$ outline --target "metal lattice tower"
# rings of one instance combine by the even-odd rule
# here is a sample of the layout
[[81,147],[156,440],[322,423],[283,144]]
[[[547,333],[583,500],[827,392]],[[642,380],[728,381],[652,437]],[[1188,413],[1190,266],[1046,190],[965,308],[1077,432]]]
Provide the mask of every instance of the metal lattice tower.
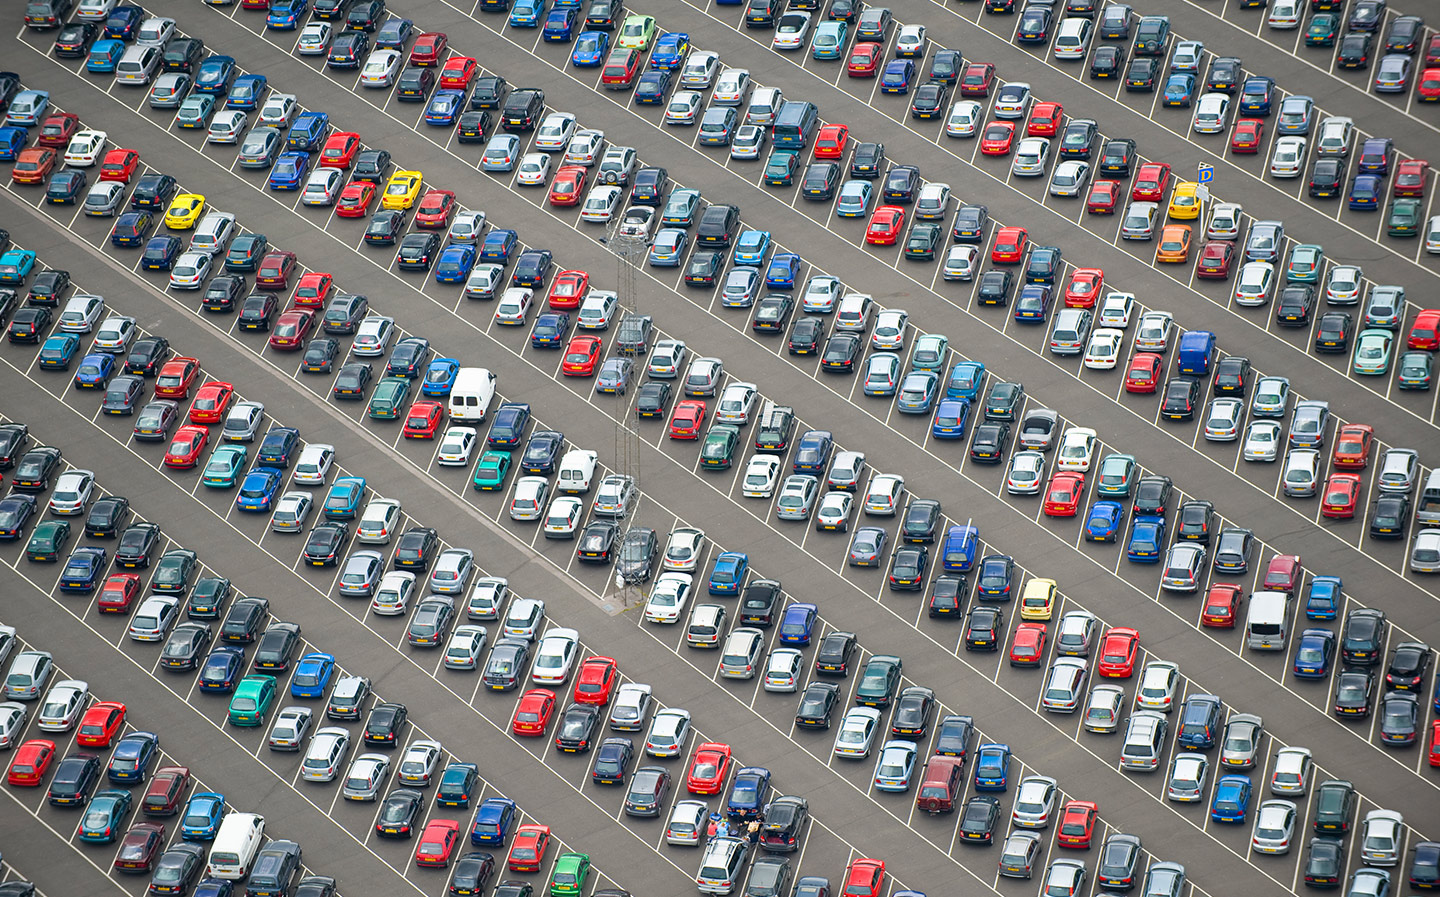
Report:
[[[647,249],[645,240],[613,235],[605,243],[616,257],[616,291],[618,295],[619,319],[623,320],[628,315],[639,314],[639,297],[636,289],[637,269]],[[614,468],[616,472],[630,477],[637,491],[641,488],[641,469],[639,434],[636,418],[630,412],[628,395],[616,394],[613,415],[615,422]],[[614,582],[618,599],[623,607],[629,609],[645,599],[638,585],[625,582],[617,575]],[[638,512],[632,509],[631,520],[635,519]]]

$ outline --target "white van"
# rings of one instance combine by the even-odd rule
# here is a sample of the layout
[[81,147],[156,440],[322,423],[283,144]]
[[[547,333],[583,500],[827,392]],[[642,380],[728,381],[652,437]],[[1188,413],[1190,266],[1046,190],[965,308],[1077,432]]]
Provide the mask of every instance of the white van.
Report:
[[265,825],[265,818],[258,814],[234,812],[225,816],[211,847],[207,875],[224,880],[239,881],[248,875],[254,859],[262,845]]
[[570,494],[580,494],[589,492],[598,456],[596,451],[577,449],[570,449],[563,457],[557,479],[557,488],[559,492]]
[[459,422],[479,422],[485,419],[495,393],[496,375],[487,369],[466,367],[459,370],[449,398],[449,413],[452,420]]
[[1416,505],[1416,520],[1418,524],[1429,526],[1440,525],[1440,466],[1430,472],[1420,491],[1419,498]]
[[161,64],[162,52],[159,47],[134,45],[126,49],[116,66],[115,81],[119,83],[144,85],[148,85]]
[[1290,611],[1290,594],[1278,591],[1258,591],[1249,597],[1246,628],[1247,644],[1251,650],[1286,651]]

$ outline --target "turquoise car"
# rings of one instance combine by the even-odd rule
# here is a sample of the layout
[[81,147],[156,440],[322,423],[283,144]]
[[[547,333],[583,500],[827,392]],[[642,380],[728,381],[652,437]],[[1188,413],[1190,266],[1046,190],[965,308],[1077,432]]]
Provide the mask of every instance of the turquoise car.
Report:
[[175,124],[182,128],[199,129],[208,128],[210,118],[215,108],[215,98],[208,94],[192,94],[182,102],[175,118]]
[[94,794],[91,798],[82,818],[78,833],[81,840],[91,843],[114,843],[125,829],[124,823],[132,804],[132,795],[127,791],[116,789],[107,789]]
[[1100,466],[1096,490],[1099,494],[1128,497],[1132,494],[1139,475],[1139,466],[1134,455],[1116,453],[1105,457]]
[[358,515],[360,506],[366,491],[366,480],[362,477],[338,477],[331,486],[323,505],[324,516],[329,519],[346,520],[353,519]]
[[125,49],[125,42],[115,39],[104,39],[94,43],[89,52],[85,66],[87,72],[96,73],[114,73]]
[[840,217],[851,218],[862,218],[868,215],[873,191],[873,186],[869,180],[861,179],[850,179],[843,183],[837,195],[835,211]]
[[1323,248],[1315,244],[1298,244],[1291,251],[1286,271],[1286,281],[1294,283],[1318,284],[1324,265],[1325,257]]
[[1379,376],[1387,374],[1390,367],[1394,335],[1391,331],[1375,328],[1369,328],[1360,332],[1356,340],[1356,346],[1353,357],[1352,370],[1356,375]]
[[978,396],[985,378],[985,367],[983,363],[972,361],[962,361],[953,366],[947,385],[946,398],[963,398],[973,403]]
[[34,251],[28,250],[10,249],[0,256],[0,283],[19,284],[25,281],[35,266],[37,256]]
[[202,482],[207,486],[214,488],[233,488],[244,470],[249,451],[245,446],[235,445],[222,445],[213,452],[202,473]]
[[948,350],[948,337],[938,334],[923,334],[915,339],[911,360],[913,370],[943,372]]
[[848,32],[848,24],[843,21],[824,21],[817,27],[812,43],[812,57],[817,60],[832,60],[843,59],[846,55]]

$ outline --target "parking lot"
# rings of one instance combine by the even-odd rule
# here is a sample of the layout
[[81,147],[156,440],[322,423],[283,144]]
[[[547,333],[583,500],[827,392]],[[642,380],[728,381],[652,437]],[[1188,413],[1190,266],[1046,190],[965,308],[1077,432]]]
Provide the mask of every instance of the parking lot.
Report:
[[[1095,147],[1122,136],[1137,142],[1131,173],[1150,161],[1170,164],[1175,185],[1208,163],[1215,173],[1196,231],[1219,202],[1243,204],[1246,222],[1283,221],[1275,272],[1300,244],[1323,246],[1314,310],[1296,327],[1277,319],[1278,292],[1256,307],[1236,303],[1235,278],[1197,278],[1198,239],[1180,266],[1157,260],[1155,242],[1123,238],[1123,215],[1088,212],[1086,198],[1052,196],[1049,177],[1016,177],[1011,160],[910,114],[911,95],[885,95],[879,78],[849,77],[846,61],[771,49],[772,29],[745,27],[746,6],[694,1],[626,4],[731,68],[848,128],[837,159],[846,169],[861,142],[885,144],[873,210],[894,166],[915,165],[923,183],[946,185],[939,249],[922,261],[905,252],[914,204],[891,246],[870,242],[871,224],[806,195],[801,174],[821,158],[804,146],[791,185],[770,185],[766,157],[746,161],[601,81],[602,68],[574,66],[570,44],[466,2],[398,0],[385,13],[449,37],[444,57],[475,57],[481,74],[544,91],[546,112],[566,112],[708,203],[737,205],[741,229],[767,231],[768,252],[798,255],[787,294],[795,304],[815,277],[873,298],[876,312],[903,309],[898,354],[865,345],[847,373],[825,364],[836,315],[786,311],[788,321],[821,319],[815,353],[795,355],[786,334],[752,328],[753,307],[725,301],[730,251],[708,287],[686,282],[701,249],[689,241],[673,268],[626,249],[613,217],[600,224],[508,171],[484,170],[482,144],[426,122],[427,108],[297,50],[298,30],[267,28],[265,11],[168,0],[145,7],[297,104],[390,157],[381,173],[422,171],[424,183],[517,236],[506,262],[531,249],[554,253],[521,326],[505,326],[495,307],[366,239],[367,221],[271,188],[269,169],[242,166],[239,146],[214,143],[134,88],[53,52],[54,31],[14,26],[1,67],[141,160],[132,180],[159,173],[298,260],[278,310],[303,274],[321,272],[393,322],[393,339],[425,338],[427,355],[494,372],[496,392],[474,448],[460,464],[441,463],[437,439],[412,439],[368,402],[335,395],[343,363],[362,361],[350,336],[338,333],[333,367],[314,373],[234,313],[216,313],[110,237],[116,221],[6,178],[1,225],[34,265],[7,286],[21,305],[39,271],[68,271],[65,299],[89,293],[202,370],[179,412],[203,383],[232,383],[236,400],[263,403],[257,433],[293,426],[304,444],[333,446],[336,461],[311,494],[318,507],[338,477],[364,478],[364,502],[399,501],[395,532],[432,527],[442,549],[473,550],[477,576],[505,577],[512,594],[546,602],[539,637],[577,630],[575,658],[614,658],[621,682],[650,685],[658,709],[687,710],[693,731],[677,757],[635,759],[672,776],[655,819],[625,813],[625,789],[594,782],[589,753],[566,753],[553,740],[574,679],[553,686],[560,706],[541,739],[513,734],[518,697],[540,681],[502,692],[407,638],[407,623],[339,590],[348,555],[375,547],[390,569],[396,545],[364,546],[347,527],[331,567],[310,560],[304,533],[282,533],[202,476],[219,427],[190,470],[166,465],[167,442],[135,439],[135,416],[108,414],[75,375],[92,333],[63,371],[43,364],[38,343],[0,342],[0,422],[28,426],[29,444],[62,449],[61,469],[94,472],[95,495],[122,495],[164,534],[152,556],[183,547],[199,553],[199,577],[223,577],[303,632],[293,655],[333,654],[337,674],[368,677],[374,704],[399,701],[410,711],[402,743],[437,740],[449,762],[477,764],[478,790],[467,809],[426,802],[416,828],[453,819],[462,855],[476,805],[499,796],[518,804],[517,824],[547,825],[555,838],[537,872],[506,871],[507,844],[490,848],[501,879],[549,889],[557,858],[573,850],[594,863],[579,892],[693,894],[701,849],[667,843],[665,828],[698,744],[726,742],[738,767],[767,767],[774,794],[805,797],[810,814],[789,861],[793,878],[822,875],[838,890],[856,858],[885,860],[883,891],[1028,893],[1052,859],[1081,859],[1093,877],[1105,838],[1124,831],[1144,837],[1144,863],[1181,862],[1194,895],[1302,893],[1319,782],[1349,781],[1359,798],[1344,842],[1341,887],[1362,864],[1362,819],[1380,808],[1404,815],[1393,888],[1409,891],[1410,849],[1438,838],[1434,651],[1419,686],[1414,745],[1386,743],[1379,711],[1357,720],[1337,717],[1338,653],[1317,677],[1296,674],[1301,630],[1344,631],[1353,611],[1376,607],[1389,617],[1373,668],[1381,680],[1397,645],[1436,642],[1437,579],[1414,568],[1415,506],[1435,465],[1440,388],[1403,388],[1398,358],[1440,275],[1440,256],[1424,250],[1435,190],[1425,176],[1417,236],[1388,234],[1389,180],[1377,211],[1307,195],[1306,179],[1271,175],[1275,114],[1253,156],[1229,149],[1237,109],[1221,134],[1192,133],[1193,108],[1166,108],[1163,75],[1152,92],[1136,92],[1014,36],[1020,16],[991,14],[980,1],[897,0],[880,59],[892,60],[902,24],[927,26],[918,73],[945,47],[995,66],[995,84],[1028,81],[1035,102],[1063,103],[1065,121],[1095,120]],[[266,816],[266,837],[300,842],[305,875],[334,876],[339,894],[446,894],[451,872],[416,866],[416,841],[379,837],[376,804],[341,799],[341,781],[306,782],[299,754],[269,750],[269,727],[239,728],[193,672],[166,669],[155,644],[130,638],[126,618],[60,586],[65,566],[27,560],[28,534],[49,512],[42,511],[0,550],[16,647],[53,653],[56,676],[88,681],[91,701],[125,702],[128,730],[158,733],[166,764],[188,767],[195,791],[223,792],[234,809]],[[610,562],[589,563],[514,507],[525,439],[547,429],[598,455],[595,476],[631,475],[639,491],[618,525],[654,529],[662,550],[677,527],[704,530],[689,603],[673,626],[644,619],[653,578],[623,589]],[[1204,41],[1203,65],[1223,55],[1275,80],[1274,108],[1303,93],[1317,118],[1352,117],[1357,147],[1373,136],[1394,140],[1392,168],[1423,157],[1440,119],[1409,91],[1377,95],[1367,71],[1337,69],[1334,49],[1306,47],[1299,32],[1268,28],[1265,13],[1228,0],[1189,0],[1134,15],[1168,14],[1175,43]],[[614,396],[567,370],[570,349],[538,347],[530,329],[560,271],[588,272],[590,287],[620,292],[616,320],[641,313],[654,320],[648,344],[672,339],[725,365],[697,439],[674,439],[670,418],[682,379],[658,418],[639,418],[646,352]],[[746,495],[762,408],[793,407],[793,436],[778,454],[783,482],[803,434],[819,431],[866,459],[854,504],[885,474],[905,478],[894,516],[849,511],[847,533],[782,518],[778,480],[760,498]],[[77,812],[11,782],[0,837],[4,880],[32,880],[41,894],[143,893],[149,877],[115,871],[116,845],[81,841]],[[1243,457],[1256,380],[1288,377],[1282,432],[1298,401],[1327,401],[1314,492],[1341,470],[1331,455],[1347,425],[1373,426],[1349,515],[1327,516],[1328,499],[1286,493],[1287,450],[1267,464]],[[757,657],[795,646],[805,659],[792,694],[723,674],[719,654],[686,643],[688,607],[718,603],[742,627],[737,600],[701,590],[722,552],[743,554],[749,581],[778,580],[784,592]],[[870,659],[902,656],[901,686],[934,689],[935,713],[903,793],[877,789],[874,759],[838,758],[833,736]],[[1211,820],[1219,751],[1194,803],[1167,797],[1183,706],[1192,695],[1217,695],[1222,714],[1264,717],[1249,814],[1240,826]],[[1013,755],[994,846],[966,843],[959,813],[933,816],[916,807],[916,782],[947,715],[972,716],[979,744],[1004,743]],[[951,220],[964,203],[988,207],[975,265],[1022,273],[990,262],[1001,227],[1025,227],[1031,246],[1061,248],[1052,304],[1038,325],[1017,318],[1016,304],[980,305],[979,281],[943,277]],[[1381,375],[1358,374],[1350,352],[1316,351],[1321,314],[1367,308],[1327,304],[1323,288],[1335,265],[1362,267],[1362,290],[1394,284],[1408,293]],[[1144,668],[1158,662],[1180,671],[1156,773],[1134,773],[1120,759],[1124,736],[1086,730],[1084,694],[1116,684],[1133,715]],[[1238,439],[1207,439],[1208,375],[1190,420],[1169,420],[1162,405],[1184,333],[1212,332],[1218,359],[1247,359]],[[940,399],[956,364],[984,364],[965,438],[944,438],[930,401],[916,414],[866,387],[875,359],[894,354],[900,372],[920,369],[916,340],[945,334],[937,363]],[[1110,370],[1051,351],[1052,326],[1075,270],[1103,269],[1104,290],[1134,294]],[[1284,651],[1251,649],[1241,604],[1232,629],[1207,623],[1208,597],[1224,582],[1259,593],[1274,558],[1300,557]],[[1104,458],[1133,456],[1132,480],[1169,481],[1157,554],[1136,558],[1129,501],[1110,539],[1087,538]],[[1164,550],[1179,543],[1180,507],[1210,501],[1215,534],[1246,528],[1254,546],[1239,570],[1202,564],[1188,593],[1161,587]],[[980,532],[974,556],[1013,559],[1006,602],[986,601],[969,571],[957,615],[932,613],[946,532],[969,524]],[[1038,774],[1059,783],[1031,882],[997,872],[1017,783]],[[1282,750],[1313,754],[1288,852],[1252,852],[1251,825]],[[1056,713],[1044,700],[1062,618],[1093,616],[1096,634],[1078,713]],[[922,499],[942,507],[916,591],[894,589],[887,576],[908,506]],[[1400,538],[1376,538],[1381,458],[1396,448],[1419,453]],[[483,491],[476,466],[494,409],[520,401],[531,411],[512,444],[517,468]],[[1058,416],[1032,495],[1006,487],[1021,421],[1040,408]],[[1072,515],[1046,513],[1046,480],[1062,471],[1059,433],[1094,429]],[[1024,384],[999,465],[970,451],[991,387]],[[1142,315],[1171,314],[1155,393],[1126,388]],[[723,394],[736,383],[755,390],[736,445],[715,465],[705,436]],[[1103,679],[1095,669],[1103,633],[1122,626],[1140,633],[1131,676]],[[835,726],[820,732],[795,725],[797,698],[822,680],[839,685]],[[856,633],[855,673],[826,681],[812,668],[817,644],[833,632]],[[1058,814],[1069,800],[1100,805],[1089,852],[1060,847]],[[976,650],[963,610],[1000,608],[994,650]],[[1333,619],[1306,613],[1315,576],[1343,581]],[[817,608],[809,641],[787,645],[779,619],[807,602]],[[853,564],[851,534],[880,526],[887,540],[874,565]],[[1017,633],[1045,624],[1038,669],[1012,664]],[[75,731],[39,731],[34,701],[24,739],[54,739],[59,757],[78,751]],[[1053,579],[1050,606],[1023,613],[1019,596]],[[290,664],[277,678],[277,709],[291,704]],[[978,794],[971,757],[955,808]],[[618,359],[614,323],[600,331],[603,358]],[[600,522],[589,492],[575,530]],[[74,543],[114,549],[115,540],[78,533]],[[1392,4],[1378,35],[1398,16],[1424,11]],[[534,130],[519,132],[520,157],[536,148]],[[179,820],[163,820],[166,843],[179,843]]]

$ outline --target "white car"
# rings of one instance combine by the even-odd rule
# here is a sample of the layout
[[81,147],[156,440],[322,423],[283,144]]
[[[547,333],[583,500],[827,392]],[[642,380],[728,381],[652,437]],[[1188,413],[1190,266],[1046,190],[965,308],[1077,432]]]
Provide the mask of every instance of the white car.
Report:
[[382,577],[371,603],[371,608],[374,613],[387,616],[397,616],[406,614],[409,608],[410,600],[414,593],[416,578],[415,574],[405,571],[391,571]]
[[584,202],[580,216],[582,220],[595,223],[605,223],[610,221],[620,203],[625,191],[618,186],[606,185],[599,185],[591,188]]
[[298,114],[299,110],[296,96],[292,94],[272,93],[266,100],[260,111],[258,125],[284,129],[288,129]]
[[485,212],[472,210],[460,210],[455,216],[447,233],[447,241],[451,243],[461,243],[473,245],[478,243],[485,228],[486,218]]
[[1045,462],[1045,456],[1039,451],[1020,451],[1012,454],[1006,474],[1006,491],[1011,494],[1020,495],[1034,495],[1039,493],[1043,486]]
[[694,125],[704,106],[702,94],[697,91],[689,90],[681,90],[674,94],[667,105],[663,118],[665,123],[670,125],[685,126]]
[[36,719],[36,726],[41,730],[51,732],[65,732],[74,726],[87,707],[90,693],[88,683],[81,680],[61,680],[50,687],[42,703]]
[[1230,442],[1239,438],[1239,430],[1244,414],[1244,402],[1238,399],[1229,397],[1211,399],[1206,415],[1203,431],[1204,438],[1209,441]]
[[544,186],[548,181],[553,157],[545,153],[532,152],[523,155],[517,168],[516,180],[517,184],[528,186]]
[[691,728],[691,715],[688,711],[677,708],[667,708],[655,713],[645,740],[645,753],[653,757],[664,758],[679,756],[685,752]]
[[880,474],[871,478],[864,503],[864,511],[869,516],[894,516],[897,512],[905,492],[905,479],[902,475]]
[[303,531],[314,504],[312,497],[306,492],[291,491],[283,494],[276,503],[270,526],[273,531],[284,533],[298,533]]
[[207,134],[207,142],[218,144],[237,144],[246,130],[248,121],[248,114],[242,110],[227,110],[218,111],[212,119]]
[[176,289],[192,290],[201,288],[209,276],[212,263],[211,255],[201,252],[186,251],[178,257],[172,267],[169,279],[169,287]]
[[409,745],[397,766],[396,778],[399,783],[407,785],[427,786],[431,781],[438,766],[445,753],[441,743],[431,740],[416,740]]
[[543,476],[525,476],[516,481],[509,509],[511,519],[519,521],[531,521],[540,519],[548,495],[549,481]]
[[78,294],[69,299],[59,318],[58,329],[63,332],[76,333],[90,333],[107,310],[103,297],[92,294]]
[[773,496],[781,466],[779,458],[771,454],[755,454],[748,462],[742,480],[742,494],[748,498],[769,498]]
[[978,128],[984,117],[984,112],[981,104],[972,100],[961,100],[953,104],[946,121],[945,132],[948,136],[961,138],[977,136]]
[[880,721],[880,711],[870,707],[856,707],[846,712],[835,737],[833,748],[833,752],[836,757],[846,759],[863,759],[869,756]]
[[1125,292],[1110,292],[1105,295],[1100,305],[1097,324],[1101,327],[1122,330],[1127,328],[1135,308],[1135,294]]
[[93,351],[115,354],[125,353],[138,331],[135,319],[128,316],[110,315],[98,327],[92,347]]
[[1316,152],[1318,156],[1346,156],[1350,152],[1355,133],[1353,118],[1338,116],[1329,116],[1321,121],[1317,132]]
[[881,351],[898,351],[904,349],[906,332],[908,321],[908,312],[900,309],[886,309],[878,314],[875,319],[875,326],[871,340],[872,348]]
[[1305,137],[1291,135],[1277,138],[1272,154],[1269,169],[1271,176],[1285,178],[1299,177],[1305,167],[1307,141]]
[[942,269],[942,279],[949,281],[968,281],[973,279],[976,268],[979,249],[973,246],[961,245],[949,247]]
[[307,781],[325,783],[331,781],[338,776],[348,754],[350,745],[350,735],[347,729],[339,727],[324,727],[311,736],[300,770],[300,778]]
[[225,250],[226,246],[237,230],[236,217],[230,213],[212,211],[205,214],[193,232],[188,247],[190,251],[206,253],[212,257]]
[[1427,223],[1424,238],[1424,248],[1427,254],[1440,254],[1440,215],[1430,217]]
[[333,28],[328,22],[320,21],[312,21],[305,25],[299,36],[295,51],[300,55],[324,55],[328,53],[333,37]]
[[334,460],[335,450],[333,446],[328,444],[308,443],[302,450],[296,463],[292,479],[297,485],[323,485]]
[[444,433],[437,452],[437,463],[446,466],[463,466],[468,464],[479,432],[474,428],[462,426],[451,426]]
[[735,106],[744,104],[751,82],[751,77],[748,69],[740,68],[729,68],[724,70],[718,75],[711,97],[711,102],[716,105]]
[[744,425],[748,423],[758,395],[758,389],[754,383],[735,382],[726,387],[716,405],[714,416],[714,421]]
[[602,153],[605,143],[605,134],[603,130],[593,129],[586,129],[578,132],[570,142],[564,154],[563,162],[567,165],[579,165],[587,167],[594,165]]
[[1091,171],[1089,163],[1081,160],[1064,160],[1057,165],[1052,173],[1049,188],[1050,195],[1058,197],[1077,197],[1084,193],[1089,183]]
[[1198,134],[1213,134],[1222,132],[1227,128],[1230,103],[1230,98],[1226,93],[1210,92],[1202,95],[1196,104],[1191,129]]
[[927,30],[924,24],[907,24],[900,27],[896,36],[894,50],[895,56],[914,57],[923,57],[926,47],[926,40]]
[[1268,262],[1252,261],[1243,265],[1237,278],[1234,294],[1234,299],[1237,304],[1244,306],[1259,306],[1267,303],[1274,286],[1274,265]]
[[1242,458],[1247,461],[1272,462],[1278,460],[1282,435],[1282,426],[1274,421],[1253,421],[1247,428],[1242,448]]
[[307,206],[326,207],[334,204],[345,184],[344,172],[334,168],[319,168],[312,171],[308,176],[302,191],[301,202]]
[[587,293],[578,310],[576,317],[576,328],[588,330],[605,330],[609,328],[618,309],[618,296],[615,292],[592,289]]
[[484,626],[462,625],[456,627],[447,644],[443,661],[445,668],[459,670],[472,670],[477,668],[487,643],[488,633]]
[[1174,663],[1158,661],[1151,661],[1143,667],[1139,685],[1135,695],[1135,704],[1137,709],[1168,713],[1173,709],[1175,696],[1179,681],[1179,667]]
[[826,492],[821,499],[815,511],[816,530],[847,532],[853,505],[854,497],[852,493],[838,490]]
[[1056,464],[1057,469],[1083,471],[1089,471],[1098,439],[1096,431],[1090,428],[1072,427],[1063,433],[1059,447]]
[[531,676],[533,682],[559,684],[568,681],[578,650],[579,640],[578,630],[557,627],[548,631],[541,639],[536,650]]
[[702,89],[710,87],[718,71],[719,65],[719,57],[717,53],[692,48],[681,69],[679,82],[681,87]]
[[682,527],[672,531],[666,545],[662,562],[662,569],[669,571],[694,572],[705,548],[706,533],[698,528]]
[[511,287],[506,289],[496,307],[494,318],[496,324],[508,326],[519,326],[525,324],[533,301],[533,292],[530,288],[516,287]]
[[573,537],[584,515],[584,501],[572,495],[560,495],[552,500],[543,521],[542,530],[546,538],[565,539]]
[[1087,369],[1098,370],[1110,370],[1115,368],[1121,353],[1124,335],[1122,331],[1110,328],[1102,328],[1092,333],[1085,350],[1083,363]]
[[549,112],[537,128],[533,146],[538,150],[549,152],[561,152],[567,147],[577,128],[577,119],[573,114],[562,112]]
[[108,138],[107,132],[99,130],[86,129],[78,132],[72,137],[63,156],[64,164],[71,167],[91,167],[97,162],[106,145]]
[[351,347],[352,354],[363,357],[376,357],[384,355],[387,351],[396,331],[393,317],[372,314],[361,320]]
[[644,617],[647,622],[662,624],[671,624],[676,623],[684,609],[693,586],[693,575],[684,573],[667,572],[661,574],[654,583],[644,610]]

